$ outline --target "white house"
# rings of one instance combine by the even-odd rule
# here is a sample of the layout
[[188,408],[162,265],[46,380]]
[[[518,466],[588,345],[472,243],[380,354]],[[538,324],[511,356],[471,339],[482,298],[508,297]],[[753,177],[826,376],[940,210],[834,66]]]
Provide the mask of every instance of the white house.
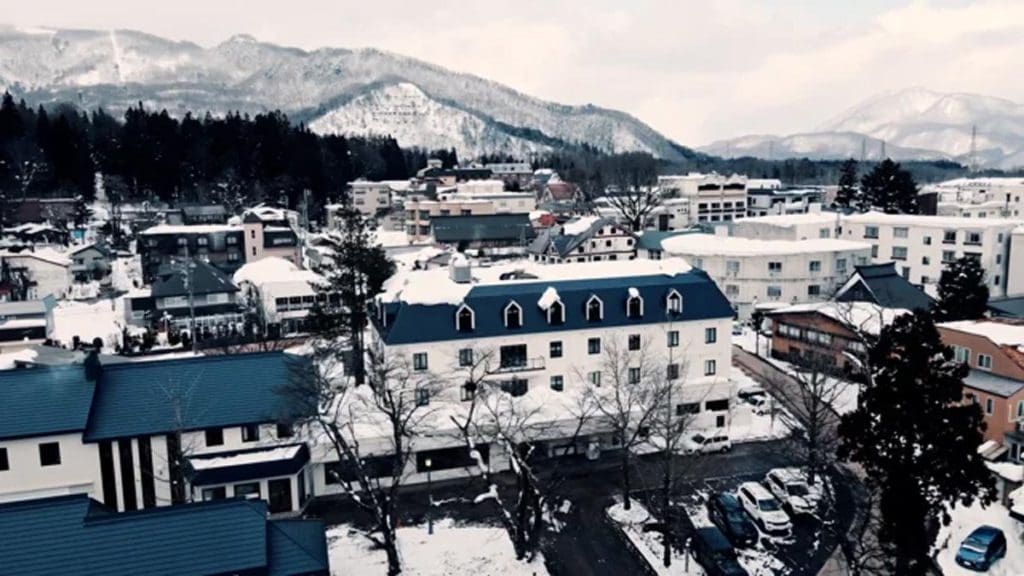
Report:
[[729,299],[741,318],[748,317],[756,304],[768,302],[801,303],[827,300],[857,266],[869,262],[872,248],[867,243],[830,239],[796,240],[761,240],[704,234],[682,234],[666,238],[660,242],[664,256],[685,258],[690,264],[707,272]]
[[392,200],[390,185],[386,182],[380,182],[361,180],[357,180],[349,183],[353,206],[362,213],[371,216],[381,211],[385,211],[390,208]]
[[732,235],[751,239],[774,240],[799,240],[839,238],[841,226],[841,214],[834,212],[812,211],[807,213],[771,215],[745,218],[732,224]]
[[973,218],[884,214],[877,211],[846,216],[842,221],[842,235],[844,239],[872,243],[872,261],[879,263],[893,261],[904,277],[915,284],[919,284],[932,294],[945,265],[965,256],[977,258],[986,272],[991,296],[997,298],[1007,294],[1007,272],[1011,234],[1020,222],[993,218]]
[[658,177],[658,186],[664,198],[687,198],[690,202],[689,215],[691,224],[699,222],[726,222],[745,218],[747,214],[747,177],[739,175],[726,176],[717,174],[690,173],[685,175],[667,175]]
[[22,297],[29,300],[39,300],[49,295],[59,299],[65,297],[69,292],[73,279],[71,270],[72,262],[67,256],[51,248],[41,248],[37,250],[30,250],[19,252],[1,252],[0,258],[15,284],[25,282],[25,293]]
[[1022,216],[1024,192],[1024,178],[1014,177],[982,177],[980,178],[959,178],[924,186],[920,193],[933,193],[937,195],[938,215],[981,218],[1017,218]]
[[320,296],[317,292],[315,286],[324,279],[313,271],[300,269],[291,262],[280,258],[269,257],[245,265],[235,272],[233,279],[247,303],[255,308],[261,319],[265,332],[287,335],[305,332],[305,320]]

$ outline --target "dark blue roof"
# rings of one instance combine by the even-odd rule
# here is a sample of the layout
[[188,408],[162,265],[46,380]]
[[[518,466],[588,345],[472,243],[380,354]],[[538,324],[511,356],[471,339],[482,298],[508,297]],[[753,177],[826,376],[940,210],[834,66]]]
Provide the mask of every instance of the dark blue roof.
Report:
[[501,241],[516,242],[532,240],[536,234],[527,214],[495,214],[491,215],[439,216],[430,218],[434,237],[437,242],[448,243],[486,241]]
[[[326,557],[319,552],[326,547],[321,524],[313,522],[313,526],[282,530],[267,520],[266,504],[262,501],[237,499],[157,508],[125,513],[112,513],[83,494],[0,505],[0,555],[3,573],[24,576],[71,574],[82,576],[159,575],[178,576],[238,573],[268,573],[282,575],[327,573]],[[316,528],[320,530],[319,542],[315,542]]]
[[218,356],[167,361],[133,363],[104,367],[85,438],[90,441],[220,427],[235,426],[286,419],[289,415],[287,398],[279,392],[287,384],[297,363],[309,361],[303,358],[279,352],[268,353]]
[[30,368],[0,372],[0,441],[17,438],[78,432],[85,430],[93,397],[94,385],[86,380],[82,366],[56,368]]
[[[579,280],[521,282],[475,286],[468,293],[464,302],[475,312],[475,331],[458,333],[455,326],[455,315],[459,306],[450,304],[428,305],[398,303],[385,307],[389,318],[387,326],[382,328],[376,314],[375,321],[388,345],[435,341],[499,336],[515,333],[553,332],[658,323],[667,321],[665,301],[673,288],[680,293],[684,301],[682,314],[672,317],[672,321],[687,321],[733,317],[734,312],[729,302],[710,278],[703,271],[695,270],[669,277],[663,274]],[[549,325],[545,311],[536,304],[548,286],[557,290],[566,311],[564,325]],[[503,311],[513,299],[523,309],[523,328],[509,329],[504,326]],[[626,303],[629,287],[637,288],[644,301],[643,315],[639,318],[626,317]],[[584,312],[585,305],[592,295],[596,295],[604,302],[604,316],[601,322],[587,322]]]
[[254,449],[212,453],[188,457],[188,466],[191,485],[204,486],[232,483],[241,481],[296,474],[300,470],[309,462],[309,451],[305,444],[301,444],[297,452],[293,457],[221,467],[195,470],[191,463],[211,458],[221,458],[272,451],[285,446],[278,445]]
[[872,302],[886,308],[900,308],[908,310],[918,309],[929,310],[933,300],[924,292],[912,284],[896,271],[895,262],[888,263],[857,266],[853,277],[858,278],[856,282],[837,295],[835,299],[842,302],[861,301]]

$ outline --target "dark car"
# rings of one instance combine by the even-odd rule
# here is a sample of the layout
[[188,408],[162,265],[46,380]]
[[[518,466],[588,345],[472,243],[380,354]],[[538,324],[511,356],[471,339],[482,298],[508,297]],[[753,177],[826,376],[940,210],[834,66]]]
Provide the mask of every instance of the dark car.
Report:
[[735,495],[725,492],[714,494],[707,502],[708,515],[711,520],[725,535],[734,546],[741,547],[755,545],[759,536],[758,530],[745,512]]
[[983,525],[971,532],[961,544],[955,558],[957,564],[969,569],[980,571],[987,571],[995,561],[1004,556],[1007,548],[1007,544],[1004,534],[999,528]]
[[711,526],[698,528],[695,532],[692,544],[692,549],[696,560],[704,569],[708,576],[749,576],[747,571],[739,564],[735,551],[725,536],[718,528]]

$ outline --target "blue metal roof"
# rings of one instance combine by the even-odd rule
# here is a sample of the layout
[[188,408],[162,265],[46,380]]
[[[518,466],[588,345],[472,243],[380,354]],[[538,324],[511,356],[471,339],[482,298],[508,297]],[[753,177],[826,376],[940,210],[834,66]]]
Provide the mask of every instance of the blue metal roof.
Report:
[[[541,333],[659,323],[669,321],[687,321],[734,317],[734,312],[729,302],[703,270],[694,270],[669,277],[665,274],[580,280],[521,282],[476,286],[469,291],[464,302],[475,312],[475,331],[458,333],[455,326],[455,315],[459,306],[450,304],[428,305],[398,303],[386,306],[388,325],[382,328],[376,314],[374,320],[388,345],[498,336],[519,333]],[[536,304],[547,287],[554,287],[565,307],[565,323],[560,325],[548,325],[546,313]],[[503,310],[514,299],[523,309],[523,327],[516,330],[504,327]],[[643,315],[639,318],[626,317],[626,303],[630,287],[637,289],[644,301]],[[604,302],[604,314],[601,322],[587,322],[584,311],[586,303],[594,294]],[[666,298],[673,288],[683,297],[683,313],[669,318],[666,314]]]
[[243,455],[256,455],[261,452],[270,452],[284,446],[275,446],[227,452],[221,452],[191,456],[187,459],[190,483],[195,486],[205,486],[232,483],[241,481],[291,475],[295,474],[307,464],[310,458],[308,448],[303,443],[293,457],[214,468],[201,469],[197,470],[192,467],[193,462],[214,458],[222,458]]
[[82,366],[51,368],[30,368],[0,372],[0,440],[85,431],[93,396],[94,384],[86,380]]
[[289,416],[288,400],[279,392],[289,381],[297,364],[307,362],[305,358],[278,352],[268,353],[218,356],[106,366],[103,370],[85,437],[86,441],[91,441],[267,422],[284,419]]
[[0,555],[3,572],[27,576],[73,573],[79,576],[132,576],[141,574],[175,576],[239,573],[268,573],[278,575],[327,574],[325,538],[321,524],[282,529],[268,520],[264,501],[238,499],[156,508],[124,513],[112,513],[83,494],[0,505]]

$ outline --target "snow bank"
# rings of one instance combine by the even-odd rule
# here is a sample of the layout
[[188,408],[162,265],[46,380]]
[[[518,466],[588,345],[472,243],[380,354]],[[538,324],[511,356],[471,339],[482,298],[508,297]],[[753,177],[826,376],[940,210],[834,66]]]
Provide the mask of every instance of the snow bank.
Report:
[[955,556],[960,544],[973,530],[982,525],[989,525],[999,528],[1003,531],[1008,543],[1006,556],[995,563],[986,573],[991,576],[1019,576],[1024,574],[1024,548],[1021,544],[1022,532],[1022,524],[1010,517],[1008,510],[997,502],[986,508],[976,501],[971,507],[957,506],[951,510],[952,521],[950,525],[941,528],[936,540],[936,560],[945,576],[969,576],[977,573],[961,567],[955,563]]
[[114,300],[108,299],[100,300],[94,303],[62,302],[53,310],[53,337],[65,346],[70,346],[76,334],[83,343],[90,343],[97,337],[103,339],[105,348],[111,349],[120,342],[124,315],[122,298]]

